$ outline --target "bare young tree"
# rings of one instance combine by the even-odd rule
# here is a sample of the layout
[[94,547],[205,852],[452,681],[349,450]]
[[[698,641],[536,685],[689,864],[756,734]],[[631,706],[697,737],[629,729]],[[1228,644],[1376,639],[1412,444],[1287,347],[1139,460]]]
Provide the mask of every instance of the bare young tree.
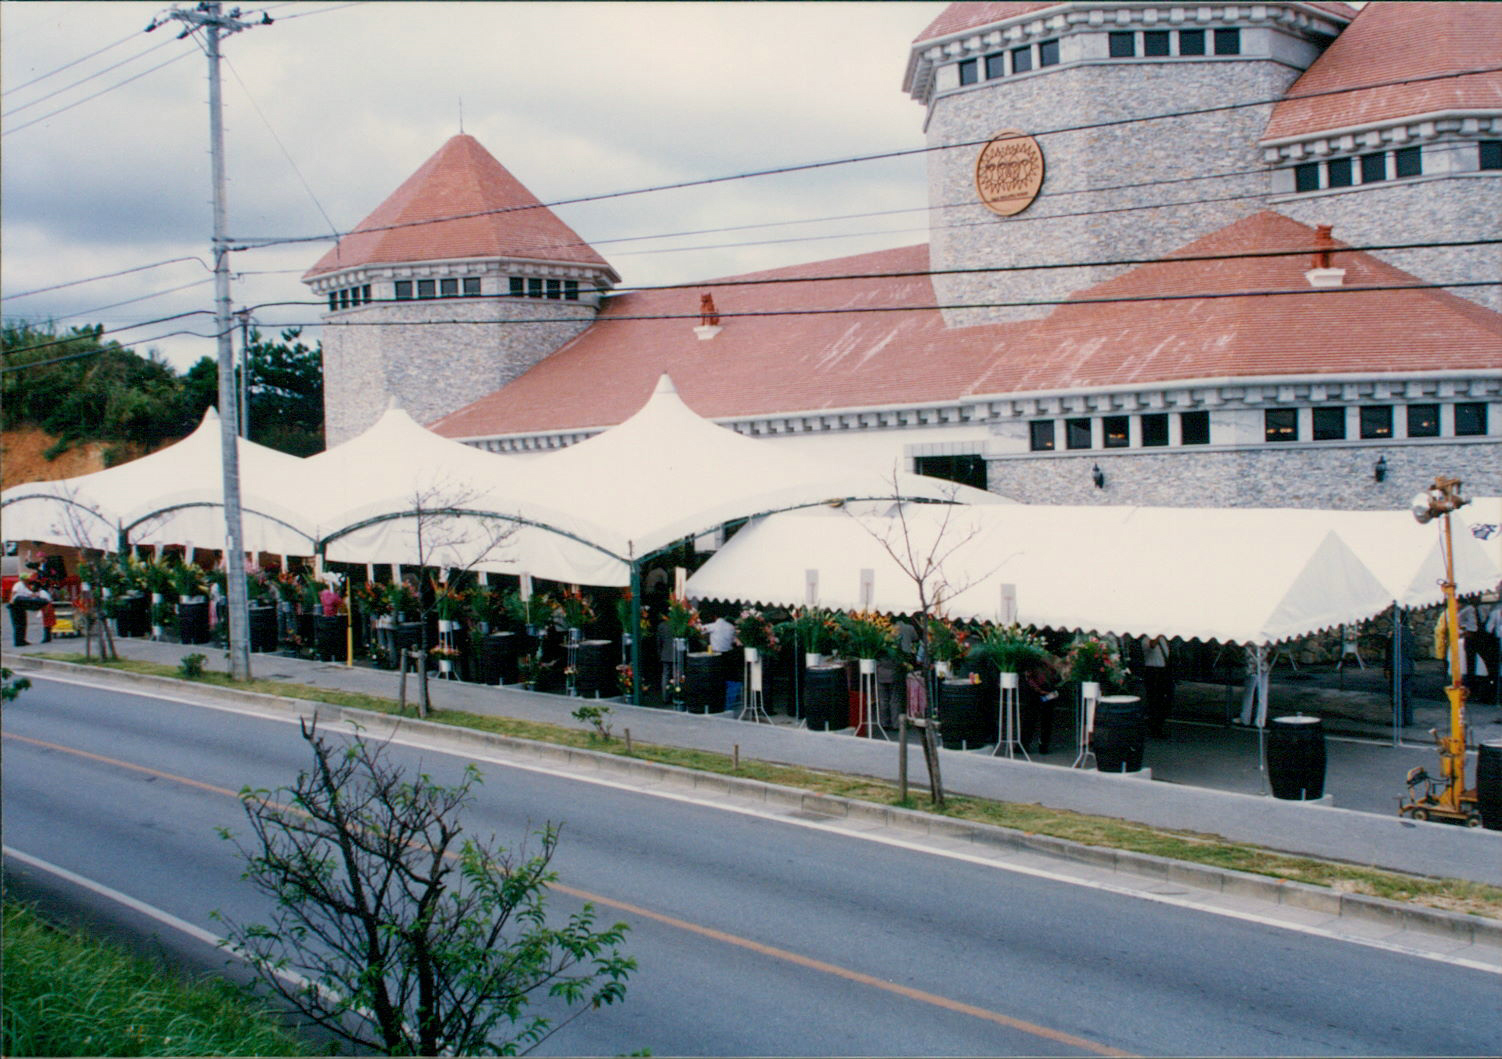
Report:
[[[528,1051],[585,1012],[623,999],[635,961],[619,952],[627,925],[596,929],[594,908],[587,904],[560,923],[546,912],[545,897],[557,875],[550,868],[559,830],[550,825],[539,832],[537,853],[513,852],[463,837],[459,817],[481,776],[472,763],[456,785],[442,785],[425,774],[410,777],[377,746],[358,737],[338,746],[305,721],[301,731],[314,759],[292,786],[275,791],[244,789],[240,796],[254,838],[247,846],[222,829],[246,860],[245,879],[276,902],[270,923],[241,924],[215,913],[227,927],[227,943],[251,962],[263,983],[315,1023],[359,1048],[395,1055],[518,1054]],[[537,1000],[547,1015],[528,1009]]]

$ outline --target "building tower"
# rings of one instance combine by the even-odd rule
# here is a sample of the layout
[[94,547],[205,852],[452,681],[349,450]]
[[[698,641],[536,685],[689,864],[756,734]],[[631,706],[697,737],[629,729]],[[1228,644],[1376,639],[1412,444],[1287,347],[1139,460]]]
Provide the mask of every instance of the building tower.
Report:
[[1126,269],[1096,266],[1016,272],[944,270],[1023,269],[1057,263],[1153,259],[1264,208],[1273,177],[1259,146],[1275,103],[1350,21],[1355,11],[1341,3],[1194,4],[1069,2],[952,4],[912,45],[904,88],[927,108],[931,242],[935,292],[946,309],[949,326],[1042,317],[1055,302]]
[[455,135],[302,278],[327,305],[323,320],[326,439],[330,446],[355,435],[374,422],[392,397],[419,422],[430,422],[509,382],[590,326],[603,295],[620,280],[614,269],[469,135]]

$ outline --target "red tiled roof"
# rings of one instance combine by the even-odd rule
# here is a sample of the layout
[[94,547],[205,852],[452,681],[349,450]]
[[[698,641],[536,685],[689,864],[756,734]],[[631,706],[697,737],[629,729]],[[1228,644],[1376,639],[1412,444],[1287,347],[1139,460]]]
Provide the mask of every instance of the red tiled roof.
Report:
[[471,136],[461,134],[450,139],[393,193],[305,274],[304,279],[363,264],[482,258],[504,258],[608,266],[606,261],[545,206]]
[[[1175,258],[1280,250],[1312,251],[1315,231],[1280,214],[1265,210],[1212,233],[1159,262],[1143,266],[1077,294],[1071,303],[1061,306],[1027,336],[1027,356],[996,361],[967,391],[976,394],[1076,388],[1201,378],[1502,368],[1502,315],[1438,289],[1354,291],[1349,288],[1421,284],[1420,280],[1368,254],[1342,250],[1333,254],[1332,266],[1346,269],[1343,289],[1317,290],[1307,284],[1310,255],[1175,262]],[[1202,292],[1234,296],[1162,301],[1108,301]]]
[[[1367,4],[1348,27],[1290,88],[1274,109],[1263,138],[1277,139],[1454,109],[1497,109],[1502,106],[1502,71],[1459,75],[1462,70],[1502,66],[1502,2],[1401,2],[1384,0]],[[1393,85],[1384,82],[1431,78],[1437,75],[1458,75],[1440,80],[1418,80]],[[1358,87],[1381,83],[1381,87]]]
[[[1005,2],[1001,0],[987,0],[987,2],[961,2],[950,4],[913,42],[920,43],[1030,14],[1062,5],[1056,2]],[[1348,20],[1357,12],[1347,4],[1338,2],[1314,2],[1311,6]]]
[[[1275,213],[1265,211],[1215,232],[1169,257],[1088,289],[1041,321],[946,329],[927,277],[811,280],[865,273],[922,272],[928,268],[927,247],[919,246],[738,277],[810,281],[736,287],[721,279],[688,289],[632,293],[611,298],[592,328],[510,384],[433,424],[440,435],[470,437],[603,427],[623,421],[645,401],[662,372],[669,372],[689,406],[709,418],[953,400],[973,396],[1234,376],[1502,368],[1502,316],[1439,290],[1332,293],[1310,289],[1305,278],[1314,230]],[[1340,251],[1333,264],[1347,269],[1346,286],[1418,284],[1415,278],[1360,252]],[[699,294],[711,290],[725,329],[709,342],[697,339]],[[1175,262],[1173,257],[1296,248],[1297,257]],[[1086,300],[1242,292],[1245,296],[1145,302]],[[799,315],[797,309],[877,310]]]

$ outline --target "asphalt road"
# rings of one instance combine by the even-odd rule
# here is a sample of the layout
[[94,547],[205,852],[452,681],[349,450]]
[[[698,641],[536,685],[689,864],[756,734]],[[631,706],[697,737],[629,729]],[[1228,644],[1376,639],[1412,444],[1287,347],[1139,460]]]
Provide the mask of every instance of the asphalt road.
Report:
[[[645,1048],[657,1055],[1336,1054],[1495,1054],[1498,976],[1008,872],[996,868],[488,762],[468,829],[513,842],[546,820],[563,824],[554,907],[561,912],[593,899],[605,920],[629,922],[628,951],[640,961],[624,1004],[574,1022],[542,1050],[564,1054],[619,1054]],[[239,861],[214,828],[244,828],[234,790],[287,783],[307,759],[295,726],[284,721],[66,685],[43,678],[4,711],[3,821],[5,846],[58,865],[212,931],[211,910],[252,918],[264,908],[239,877]],[[440,778],[456,778],[465,758],[396,746],[395,756]]]

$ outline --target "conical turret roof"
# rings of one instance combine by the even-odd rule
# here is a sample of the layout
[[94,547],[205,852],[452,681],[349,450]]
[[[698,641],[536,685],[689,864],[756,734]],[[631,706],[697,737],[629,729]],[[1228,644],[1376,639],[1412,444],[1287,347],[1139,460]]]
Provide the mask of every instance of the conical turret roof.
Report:
[[538,199],[473,137],[462,133],[451,138],[408,179],[306,273],[304,279],[360,265],[479,258],[502,258],[591,265],[609,269],[610,265]]

